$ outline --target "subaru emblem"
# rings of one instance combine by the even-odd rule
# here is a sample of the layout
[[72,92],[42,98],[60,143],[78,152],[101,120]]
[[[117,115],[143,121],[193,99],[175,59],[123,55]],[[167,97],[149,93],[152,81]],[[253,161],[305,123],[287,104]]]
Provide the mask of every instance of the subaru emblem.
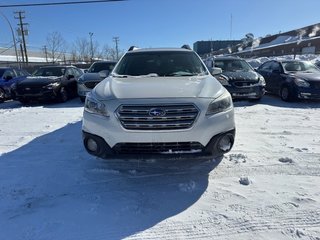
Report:
[[158,108],[153,108],[149,111],[149,115],[153,117],[161,117],[165,115],[166,115],[166,114],[165,110]]

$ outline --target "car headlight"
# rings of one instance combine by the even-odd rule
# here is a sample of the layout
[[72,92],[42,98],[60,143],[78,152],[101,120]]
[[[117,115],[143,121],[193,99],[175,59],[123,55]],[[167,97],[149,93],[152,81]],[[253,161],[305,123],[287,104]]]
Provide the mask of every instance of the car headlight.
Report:
[[226,111],[232,108],[232,99],[229,93],[227,92],[226,91],[223,95],[216,99],[212,101],[209,105],[207,110],[206,115],[213,115],[222,112]]
[[266,84],[265,80],[263,76],[260,76],[259,79],[259,83],[260,81],[261,85],[265,86]]
[[43,87],[44,88],[48,89],[52,89],[57,87],[61,84],[58,82],[53,82],[55,83],[51,83]]
[[229,82],[227,78],[221,75],[220,75],[216,77],[219,82],[224,86],[230,86]]
[[296,78],[295,77],[294,82],[298,87],[310,87],[310,84],[306,81],[302,79]]
[[104,116],[109,116],[108,112],[106,108],[105,104],[94,98],[90,92],[89,94],[87,94],[84,106],[84,110],[90,113],[96,114]]
[[84,83],[84,79],[81,75],[81,77],[79,77],[78,82],[79,84],[83,84]]
[[12,91],[13,90],[16,90],[17,86],[16,82],[15,84],[14,82],[11,86]]

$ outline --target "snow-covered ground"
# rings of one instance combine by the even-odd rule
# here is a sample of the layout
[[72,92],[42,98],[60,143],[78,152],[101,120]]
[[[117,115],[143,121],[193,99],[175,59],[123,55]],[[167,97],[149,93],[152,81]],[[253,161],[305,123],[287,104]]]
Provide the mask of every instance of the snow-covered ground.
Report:
[[200,164],[181,162],[170,163],[154,160],[143,163],[138,161],[128,162],[114,159],[109,161],[98,159],[87,154],[82,145],[81,126],[82,104],[76,99],[63,104],[53,104],[24,107],[13,101],[0,104],[0,239],[35,240],[72,239],[76,240],[87,239],[231,239],[305,239],[320,240],[320,102],[283,103],[278,97],[266,96],[260,102],[239,101],[235,103],[237,134],[234,149],[219,162],[214,160]]

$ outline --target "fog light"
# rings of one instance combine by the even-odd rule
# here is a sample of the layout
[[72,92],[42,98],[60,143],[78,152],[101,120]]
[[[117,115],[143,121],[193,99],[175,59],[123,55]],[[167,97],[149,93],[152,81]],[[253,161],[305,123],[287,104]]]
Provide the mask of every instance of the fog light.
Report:
[[88,150],[92,152],[97,152],[98,148],[98,144],[97,143],[94,139],[90,138],[89,138],[86,143]]
[[229,151],[232,147],[233,143],[233,139],[228,135],[224,135],[224,136],[220,138],[218,145],[218,147],[221,151],[225,152]]

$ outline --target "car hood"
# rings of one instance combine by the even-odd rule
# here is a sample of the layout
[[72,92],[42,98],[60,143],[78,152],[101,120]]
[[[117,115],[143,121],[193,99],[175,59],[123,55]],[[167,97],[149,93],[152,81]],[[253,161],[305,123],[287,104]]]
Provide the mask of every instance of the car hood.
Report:
[[229,81],[233,81],[237,80],[237,81],[241,80],[246,81],[258,81],[260,76],[261,75],[253,71],[243,72],[231,72],[225,71],[227,72],[224,72],[220,75],[226,77]]
[[125,99],[148,98],[195,98],[199,97],[206,98],[217,98],[225,91],[224,87],[212,76],[175,77],[140,77],[120,78],[112,77],[110,76],[98,84],[94,89],[94,93],[99,100],[112,99]]
[[82,81],[100,81],[104,79],[105,78],[101,77],[99,73],[85,73],[80,77],[84,80]]
[[44,77],[38,76],[40,77],[29,76],[31,77],[27,77],[23,80],[19,82],[19,85],[46,85],[51,83],[56,82],[61,80],[61,77],[56,77],[52,76],[48,77]]
[[292,76],[301,78],[308,81],[308,80],[311,81],[319,81],[320,83],[320,75],[319,73],[309,72],[297,72],[295,73],[291,73],[290,75]]

